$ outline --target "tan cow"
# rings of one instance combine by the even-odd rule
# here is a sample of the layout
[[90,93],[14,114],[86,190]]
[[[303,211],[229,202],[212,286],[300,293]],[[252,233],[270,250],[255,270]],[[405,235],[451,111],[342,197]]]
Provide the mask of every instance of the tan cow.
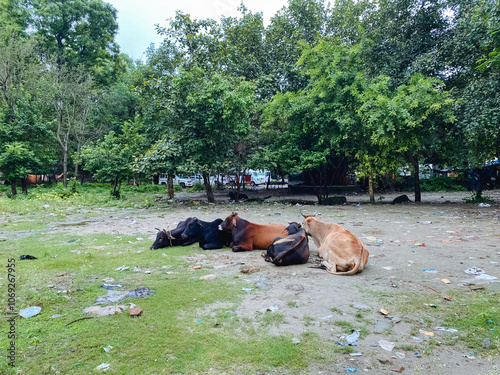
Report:
[[304,219],[302,225],[307,234],[311,236],[315,244],[318,248],[318,254],[323,260],[322,264],[324,265],[329,273],[337,275],[352,275],[363,270],[368,260],[369,253],[361,240],[340,225],[335,223],[324,223],[317,219],[312,215],[303,215]]

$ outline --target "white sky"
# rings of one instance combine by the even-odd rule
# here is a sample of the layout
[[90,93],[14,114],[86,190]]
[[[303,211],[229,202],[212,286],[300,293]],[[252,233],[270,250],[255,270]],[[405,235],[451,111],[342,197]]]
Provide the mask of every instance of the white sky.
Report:
[[[135,60],[144,58],[143,54],[152,42],[157,47],[163,39],[155,33],[155,24],[162,26],[167,26],[166,20],[175,16],[175,11],[180,10],[196,19],[213,19],[219,21],[222,15],[227,16],[239,16],[237,9],[242,0],[183,0],[179,1],[165,0],[104,0],[116,8],[118,12],[119,31],[116,39],[122,52],[126,53]],[[247,8],[253,12],[262,12],[266,23],[278,10],[287,5],[287,0],[247,0],[243,2]]]

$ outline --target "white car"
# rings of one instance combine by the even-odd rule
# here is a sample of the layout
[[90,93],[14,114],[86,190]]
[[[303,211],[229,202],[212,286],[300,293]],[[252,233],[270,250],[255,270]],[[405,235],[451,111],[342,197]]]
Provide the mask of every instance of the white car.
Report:
[[[184,175],[178,175],[173,178],[173,183],[179,185],[183,188],[190,187],[194,186],[196,183],[200,183],[204,180],[203,179],[200,175],[190,175],[192,176]],[[167,183],[167,174],[160,174],[158,183],[161,185],[166,185]]]

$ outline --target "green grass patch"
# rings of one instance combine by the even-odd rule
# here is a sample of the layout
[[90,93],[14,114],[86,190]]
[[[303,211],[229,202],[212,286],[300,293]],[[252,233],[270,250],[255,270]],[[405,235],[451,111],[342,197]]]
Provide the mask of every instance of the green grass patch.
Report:
[[[385,303],[391,315],[404,316],[404,320],[413,324],[412,334],[418,336],[420,330],[435,332],[435,338],[429,341],[429,346],[424,353],[432,350],[432,346],[441,345],[446,345],[462,347],[481,356],[498,356],[500,352],[500,292],[473,292],[466,290],[457,290],[449,293],[453,300],[447,301],[438,295],[424,293],[395,295]],[[436,330],[436,327],[443,327],[445,331]],[[490,343],[485,346],[485,340]],[[457,330],[450,332],[446,329]]]
[[[241,288],[247,285],[244,279],[232,276],[222,276],[214,280],[200,280],[200,276],[210,273],[211,269],[194,270],[186,257],[201,253],[197,245],[167,249],[168,257],[161,257],[162,250],[149,251],[149,242],[137,240],[138,235],[78,234],[48,230],[17,239],[4,241],[0,250],[0,263],[5,265],[10,258],[16,258],[16,311],[34,305],[42,307],[40,315],[25,319],[20,317],[16,318],[16,368],[9,367],[5,355],[0,358],[0,373],[33,375],[58,373],[65,374],[83,374],[96,373],[95,368],[103,363],[110,363],[107,373],[116,374],[134,373],[147,374],[180,373],[234,372],[249,373],[273,371],[280,368],[293,372],[303,371],[312,362],[334,359],[333,343],[325,343],[316,335],[305,332],[298,336],[301,343],[295,344],[290,334],[276,335],[270,334],[270,327],[277,327],[285,322],[284,315],[274,312],[257,313],[253,318],[239,316],[234,312],[246,294]],[[54,197],[41,199],[29,197],[9,199],[9,219],[19,224],[11,229],[20,233],[37,227],[45,221],[67,218],[78,211],[70,201]],[[95,305],[95,299],[108,292],[100,286],[106,277],[114,278],[113,284],[122,284],[121,290],[133,290],[143,286],[156,291],[149,297],[122,300],[118,304],[134,303],[144,310],[141,317],[131,318],[127,312],[110,316],[81,320],[84,308]],[[6,306],[5,272],[2,281],[2,306]],[[1,335],[0,348],[9,348],[8,335]],[[20,254],[29,254],[39,258],[35,260],[19,260]],[[8,316],[1,315],[2,326],[6,326]],[[127,271],[115,270],[122,265],[130,267]],[[60,318],[50,319],[54,314],[61,314]],[[1,197],[0,202],[5,205],[5,197]],[[108,352],[103,350],[109,346],[113,348]],[[134,266],[141,270],[134,273]],[[14,219],[29,218],[20,221]]]

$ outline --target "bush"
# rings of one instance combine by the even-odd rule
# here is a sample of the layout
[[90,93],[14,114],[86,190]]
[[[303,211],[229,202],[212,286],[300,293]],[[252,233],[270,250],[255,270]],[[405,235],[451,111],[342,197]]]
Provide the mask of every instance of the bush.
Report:
[[206,190],[204,184],[198,183],[197,183],[191,187],[186,190],[191,193],[202,191]]
[[439,191],[465,191],[468,189],[460,183],[456,178],[448,177],[432,177],[430,178],[421,180],[420,185],[422,191],[434,192]]

